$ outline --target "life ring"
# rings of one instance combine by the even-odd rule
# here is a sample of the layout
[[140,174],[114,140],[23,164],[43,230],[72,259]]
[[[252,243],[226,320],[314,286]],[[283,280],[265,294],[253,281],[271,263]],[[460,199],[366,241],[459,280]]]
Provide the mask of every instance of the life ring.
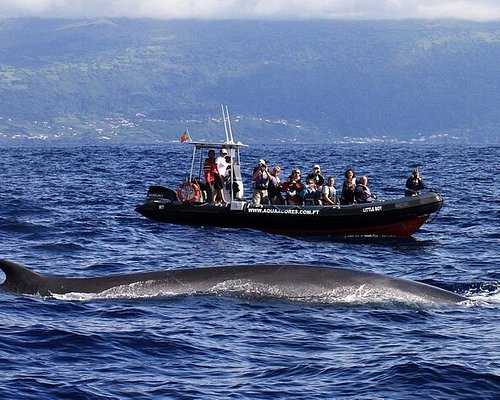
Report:
[[177,191],[177,195],[178,199],[182,202],[195,202],[199,201],[201,194],[200,186],[192,182],[186,181],[181,183]]

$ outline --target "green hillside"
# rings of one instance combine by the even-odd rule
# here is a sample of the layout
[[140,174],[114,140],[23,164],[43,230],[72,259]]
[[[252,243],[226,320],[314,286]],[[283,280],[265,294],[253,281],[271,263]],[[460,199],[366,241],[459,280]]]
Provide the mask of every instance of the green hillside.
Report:
[[222,131],[218,118],[220,103],[229,103],[238,137],[247,141],[298,141],[335,142],[367,138],[378,139],[498,142],[500,135],[500,73],[500,25],[495,23],[441,22],[302,22],[110,20],[86,21],[29,19],[0,20],[0,139],[31,137],[62,140],[176,141],[186,127],[195,136],[207,138]]

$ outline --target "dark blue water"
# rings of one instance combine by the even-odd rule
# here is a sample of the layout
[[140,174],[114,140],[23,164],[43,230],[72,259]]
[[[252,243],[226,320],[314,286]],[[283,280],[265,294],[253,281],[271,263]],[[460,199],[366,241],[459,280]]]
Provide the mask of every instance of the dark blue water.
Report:
[[381,145],[252,147],[243,152],[246,177],[259,157],[280,165],[288,172],[297,165],[305,171],[318,161],[327,175],[334,174],[339,185],[342,173],[349,165],[369,177],[372,190],[384,198],[401,196],[403,183],[412,168],[419,167],[428,185],[441,191],[446,203],[436,218],[409,239],[344,239],[277,236],[254,231],[180,226],[150,222],[134,212],[134,207],[144,200],[148,184],[162,184],[176,187],[190,165],[191,147],[187,144],[146,147],[3,147],[0,162],[0,256],[26,265],[42,273],[75,276],[91,276],[174,268],[246,263],[304,263],[362,269],[431,283],[476,299],[471,306],[424,307],[389,304],[318,304],[266,298],[210,296],[73,301],[66,299],[51,299],[0,292],[0,398],[5,399],[88,399],[145,398],[219,399],[430,398],[498,398],[500,391],[500,249],[500,192],[497,176],[500,169],[500,147]]

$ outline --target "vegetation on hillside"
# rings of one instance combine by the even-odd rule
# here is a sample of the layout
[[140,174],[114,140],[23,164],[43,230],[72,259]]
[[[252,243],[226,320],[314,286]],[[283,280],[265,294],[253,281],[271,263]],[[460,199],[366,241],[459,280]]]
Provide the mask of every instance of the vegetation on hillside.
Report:
[[406,140],[434,137],[441,140],[498,141],[500,130],[499,92],[500,26],[494,23],[400,21],[362,22],[317,21],[313,22],[199,21],[110,20],[84,21],[29,19],[0,20],[0,138],[29,137],[81,140],[171,141],[177,139],[184,129],[206,133],[222,130],[212,122],[219,117],[219,103],[227,103],[237,118],[238,135],[248,141],[340,141],[352,138],[380,138]]

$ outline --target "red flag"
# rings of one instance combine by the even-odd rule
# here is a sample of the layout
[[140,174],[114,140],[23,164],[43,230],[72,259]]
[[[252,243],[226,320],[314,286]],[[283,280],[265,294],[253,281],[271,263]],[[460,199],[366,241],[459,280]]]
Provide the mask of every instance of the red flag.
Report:
[[186,141],[190,140],[189,132],[186,130],[182,136],[180,138],[180,142],[182,143]]

